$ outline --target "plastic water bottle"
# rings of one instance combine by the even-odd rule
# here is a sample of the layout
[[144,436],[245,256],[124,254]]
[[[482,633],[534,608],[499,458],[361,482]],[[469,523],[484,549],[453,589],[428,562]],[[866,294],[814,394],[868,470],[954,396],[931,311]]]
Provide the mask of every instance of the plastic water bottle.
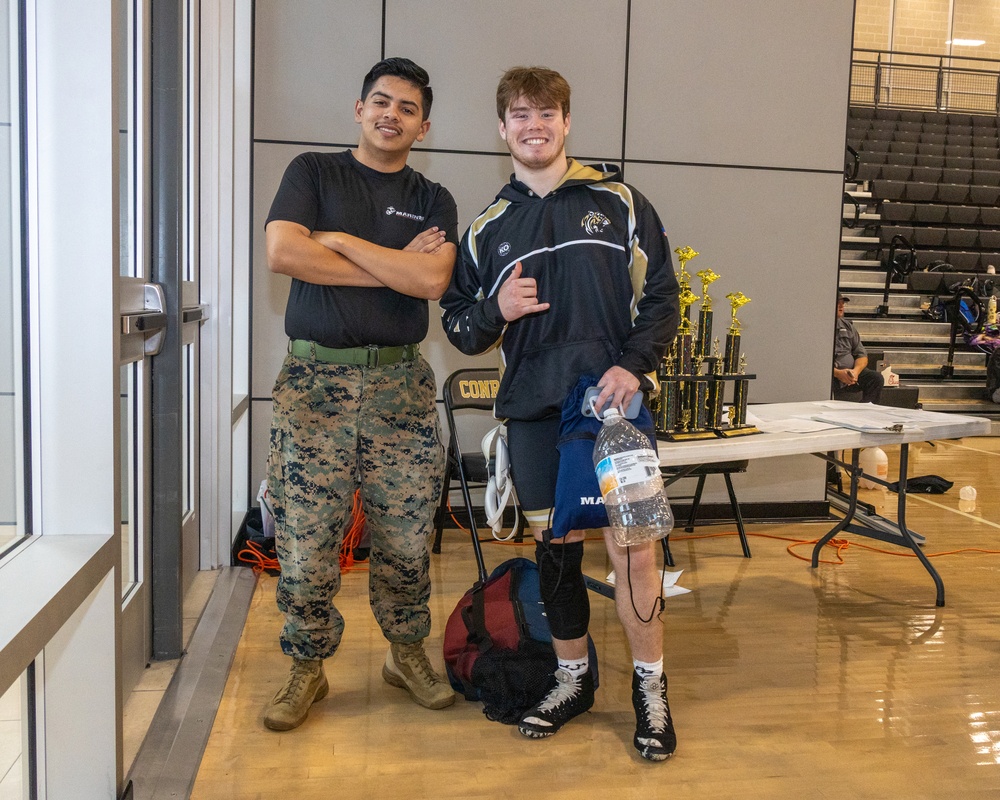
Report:
[[593,458],[599,484],[615,542],[625,547],[665,538],[673,528],[674,519],[664,488],[658,458],[647,437],[621,415],[617,409],[609,409],[603,416],[603,425],[596,439]]

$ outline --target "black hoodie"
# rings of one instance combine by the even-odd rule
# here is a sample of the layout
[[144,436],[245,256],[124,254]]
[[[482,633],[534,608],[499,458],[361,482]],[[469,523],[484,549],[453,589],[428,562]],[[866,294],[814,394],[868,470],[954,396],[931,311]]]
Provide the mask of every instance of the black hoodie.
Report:
[[[567,173],[549,194],[541,198],[514,177],[466,232],[451,284],[441,300],[444,328],[450,341],[465,354],[476,354],[499,346],[502,376],[494,413],[501,419],[533,420],[559,414],[563,400],[583,374],[601,375],[615,364],[638,376],[645,392],[653,388],[646,374],[654,372],[675,334],[679,318],[678,287],[672,268],[667,237],[654,208],[637,190],[616,180],[618,171],[603,172],[570,160]],[[522,276],[537,279],[539,302],[550,302],[550,309],[506,323],[498,307],[497,292],[517,261],[522,262]]]

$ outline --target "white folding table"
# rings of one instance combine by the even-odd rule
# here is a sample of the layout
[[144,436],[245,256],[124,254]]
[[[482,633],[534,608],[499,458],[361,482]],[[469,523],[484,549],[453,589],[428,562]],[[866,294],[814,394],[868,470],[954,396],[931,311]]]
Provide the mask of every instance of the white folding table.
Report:
[[[757,459],[810,453],[829,461],[828,451],[851,451],[849,501],[844,517],[815,544],[810,565],[817,568],[821,550],[831,538],[844,531],[907,547],[913,551],[933,579],[937,590],[936,606],[944,606],[944,589],[942,580],[906,527],[906,510],[908,447],[910,443],[990,434],[989,419],[954,414],[874,407],[885,412],[899,412],[910,420],[901,431],[864,432],[840,427],[804,433],[786,432],[766,432],[728,438],[690,440],[681,442],[658,441],[658,449],[661,466],[680,467],[746,459]],[[855,524],[859,480],[864,474],[858,464],[861,449],[883,445],[900,445],[897,515],[895,522],[878,518],[883,524],[878,527]],[[857,404],[831,401],[751,405],[750,413],[765,425],[787,420],[808,419],[830,411],[863,411]],[[875,476],[864,475],[870,480],[887,485]]]

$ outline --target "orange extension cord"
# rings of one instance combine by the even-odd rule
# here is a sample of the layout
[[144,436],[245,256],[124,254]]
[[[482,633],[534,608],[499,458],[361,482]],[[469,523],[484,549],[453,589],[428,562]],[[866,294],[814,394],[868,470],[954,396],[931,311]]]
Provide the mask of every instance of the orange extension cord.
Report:
[[[339,562],[342,573],[356,569],[367,569],[367,566],[361,567],[356,564],[353,551],[359,546],[364,532],[365,518],[360,497],[360,490],[356,490],[353,500],[351,516],[351,520],[345,532],[339,556]],[[277,559],[267,555],[258,544],[252,541],[247,541],[245,548],[239,551],[238,558],[251,566],[256,575],[266,570],[271,571],[280,571],[280,565]]]
[[255,574],[259,574],[266,570],[272,571],[276,570],[280,571],[280,566],[277,558],[273,558],[267,555],[257,542],[247,541],[244,549],[240,550],[238,554],[238,558],[245,563],[250,564]]
[[363,536],[365,524],[365,518],[360,495],[360,488],[354,494],[351,519],[345,532],[339,556],[339,560],[341,572],[347,572],[353,569],[368,569],[367,564],[363,567],[357,565],[354,556],[354,551],[360,544]]

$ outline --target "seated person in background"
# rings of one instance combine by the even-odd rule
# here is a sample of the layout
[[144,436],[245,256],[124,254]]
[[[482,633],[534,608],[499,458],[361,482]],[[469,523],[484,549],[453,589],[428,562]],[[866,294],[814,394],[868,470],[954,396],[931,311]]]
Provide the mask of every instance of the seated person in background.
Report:
[[986,380],[986,395],[987,399],[995,403],[1000,403],[1000,344],[992,350],[987,359]]
[[843,294],[839,294],[837,304],[833,374],[833,399],[858,402],[859,393],[861,402],[879,403],[884,381],[882,375],[869,367],[867,353],[852,322],[845,318],[845,303],[850,301]]

